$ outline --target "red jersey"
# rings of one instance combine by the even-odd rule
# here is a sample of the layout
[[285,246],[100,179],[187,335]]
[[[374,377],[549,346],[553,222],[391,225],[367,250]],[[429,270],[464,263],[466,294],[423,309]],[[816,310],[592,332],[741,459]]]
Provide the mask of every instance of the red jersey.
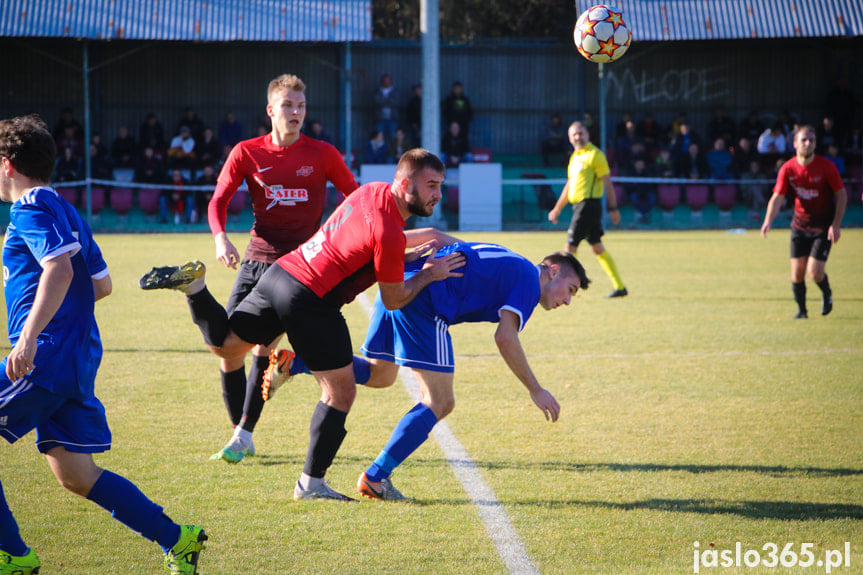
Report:
[[773,192],[784,196],[789,188],[795,192],[794,214],[791,223],[791,227],[804,231],[826,231],[833,222],[835,214],[835,194],[844,188],[844,184],[835,165],[824,157],[815,155],[809,165],[803,166],[794,157],[781,166]]
[[342,203],[326,221],[315,235],[298,249],[278,259],[277,263],[321,298],[330,294],[339,304],[349,302],[376,281],[394,283],[404,281],[404,260],[406,241],[403,229],[405,221],[399,212],[389,184],[381,182],[373,182],[362,186]]
[[338,190],[346,196],[359,187],[338,151],[330,144],[301,135],[298,141],[287,147],[276,146],[268,134],[240,142],[232,150],[219,176],[216,188],[208,209],[209,224],[214,235],[225,230],[228,203],[244,180],[247,184],[253,208],[254,220],[250,241],[244,257],[249,260],[271,263],[283,255],[295,249],[315,233],[320,225],[323,212],[327,181],[332,182]]

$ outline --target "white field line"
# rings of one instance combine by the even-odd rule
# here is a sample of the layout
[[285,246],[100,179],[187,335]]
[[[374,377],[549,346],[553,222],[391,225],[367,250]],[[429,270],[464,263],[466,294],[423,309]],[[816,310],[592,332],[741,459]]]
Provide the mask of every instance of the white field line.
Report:
[[[520,539],[506,512],[496,498],[492,490],[484,483],[477,467],[445,421],[439,421],[433,429],[432,434],[442,449],[454,473],[475,506],[497,551],[504,563],[509,573],[516,575],[539,575],[539,571],[529,557],[523,543]],[[413,402],[419,402],[421,398],[418,382],[410,369],[403,367],[398,372]],[[367,313],[371,312],[371,302],[364,292],[356,299]]]
[[[842,348],[842,349],[806,350],[787,350],[741,351],[737,350],[710,352],[656,352],[634,353],[613,353],[577,354],[577,359],[603,359],[607,358],[616,359],[660,358],[695,358],[753,356],[767,357],[771,356],[820,355],[843,354],[863,354],[863,349]],[[455,359],[486,359],[499,358],[499,354],[478,354],[474,355],[455,355]],[[561,357],[556,354],[541,354],[531,353],[530,357],[540,359],[551,359]]]

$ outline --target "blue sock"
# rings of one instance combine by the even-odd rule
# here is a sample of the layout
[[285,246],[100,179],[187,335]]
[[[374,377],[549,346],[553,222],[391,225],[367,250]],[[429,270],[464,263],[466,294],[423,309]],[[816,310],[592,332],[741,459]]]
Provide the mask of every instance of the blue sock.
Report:
[[104,470],[92,488],[87,498],[110,512],[115,519],[149,540],[157,542],[166,552],[178,542],[181,528],[162,513],[162,507],[152,502],[130,481],[107,470]]
[[307,374],[311,374],[310,370],[306,366],[300,357],[297,354],[294,358],[289,369],[289,375],[293,376],[302,373]]
[[423,403],[418,403],[398,423],[385,447],[366,472],[367,477],[372,481],[376,482],[389,477],[395,467],[399,465],[423,443],[438,420],[433,411]]
[[365,358],[357,356],[353,356],[353,369],[356,383],[362,385],[366,384],[369,380],[371,375],[371,363]]
[[0,549],[14,556],[24,556],[28,553],[29,549],[21,537],[18,525],[8,506],[2,487],[2,483],[0,483]]

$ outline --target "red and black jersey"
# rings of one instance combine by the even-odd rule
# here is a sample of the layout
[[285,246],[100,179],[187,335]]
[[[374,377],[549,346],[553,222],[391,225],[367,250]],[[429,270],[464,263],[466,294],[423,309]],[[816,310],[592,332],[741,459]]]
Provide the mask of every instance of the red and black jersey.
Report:
[[362,186],[339,206],[315,235],[296,250],[279,258],[277,263],[320,297],[328,297],[341,304],[349,302],[375,282],[397,283],[404,281],[404,260],[406,241],[403,229],[405,221],[399,212],[389,184],[381,182],[373,182]]
[[327,181],[331,182],[345,197],[359,187],[340,154],[332,145],[301,135],[298,141],[287,147],[278,146],[272,142],[271,133],[253,139],[242,141],[233,148],[219,176],[217,185],[208,209],[208,219],[213,235],[224,231],[229,201],[244,180],[248,186],[254,217],[251,239],[244,257],[249,260],[271,263],[283,255],[295,249],[315,233],[320,225],[324,207]]
[[785,196],[789,189],[795,193],[794,213],[791,224],[792,227],[804,231],[826,231],[833,222],[835,214],[835,194],[844,188],[844,184],[835,165],[823,156],[816,155],[807,166],[800,165],[795,156],[781,166],[773,192]]

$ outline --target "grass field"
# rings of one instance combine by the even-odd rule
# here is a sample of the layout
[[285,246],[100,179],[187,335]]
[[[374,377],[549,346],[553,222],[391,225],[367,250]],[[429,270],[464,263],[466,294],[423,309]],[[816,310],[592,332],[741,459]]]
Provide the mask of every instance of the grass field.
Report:
[[[457,408],[446,421],[507,514],[537,571],[544,574],[599,573],[693,573],[695,551],[756,549],[767,559],[766,546],[813,544],[814,562],[849,543],[851,555],[831,572],[863,574],[863,229],[846,229],[827,263],[836,305],[830,316],[820,317],[820,291],[809,281],[810,319],[795,321],[788,271],[788,230],[774,230],[766,241],[753,232],[610,233],[605,239],[632,294],[627,299],[605,300],[611,285],[586,247],[582,258],[595,284],[555,313],[538,309],[521,337],[535,373],[563,405],[560,422],[548,424],[497,354],[489,323],[454,327]],[[235,274],[218,266],[209,234],[190,235],[111,235],[98,238],[113,273],[114,294],[96,307],[106,351],[96,386],[114,433],[114,448],[96,462],[133,480],[177,521],[204,525],[211,538],[198,571],[204,575],[249,573],[306,574],[496,574],[508,572],[479,514],[435,440],[428,441],[393,477],[412,503],[295,503],[291,494],[306,452],[309,418],[320,393],[311,378],[304,375],[267,405],[254,438],[259,455],[234,466],[207,460],[231,435],[218,384],[217,361],[206,351],[180,294],[139,291],[135,281],[149,267],[199,257],[211,267],[207,282],[218,299],[225,301]],[[26,541],[38,551],[46,574],[90,575],[96,573],[148,574],[161,572],[160,549],[110,519],[102,509],[61,490],[32,444],[33,434],[12,447],[3,443],[0,477]],[[380,451],[395,423],[412,404],[403,385],[384,390],[361,389],[348,422],[349,433],[328,476],[334,488],[350,493],[358,475]],[[563,233],[464,234],[465,238],[499,242],[535,260],[563,246]],[[817,563],[808,568],[699,567],[701,573],[824,573]],[[344,309],[358,348],[367,324],[364,309],[356,302]]]

